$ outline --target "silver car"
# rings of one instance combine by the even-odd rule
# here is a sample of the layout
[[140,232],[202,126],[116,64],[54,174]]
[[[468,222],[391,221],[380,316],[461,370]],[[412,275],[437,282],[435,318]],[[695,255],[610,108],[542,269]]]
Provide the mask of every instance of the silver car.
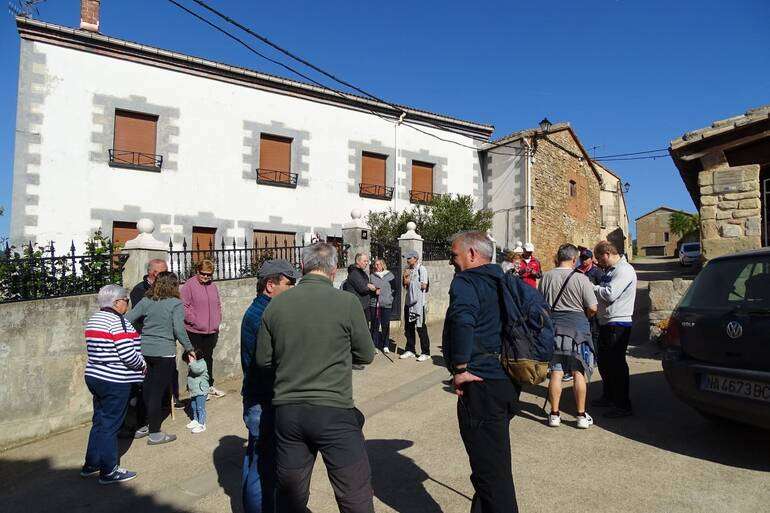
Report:
[[692,243],[686,243],[682,244],[679,250],[679,261],[681,266],[687,266],[699,263],[701,258],[701,247],[699,242],[694,242]]

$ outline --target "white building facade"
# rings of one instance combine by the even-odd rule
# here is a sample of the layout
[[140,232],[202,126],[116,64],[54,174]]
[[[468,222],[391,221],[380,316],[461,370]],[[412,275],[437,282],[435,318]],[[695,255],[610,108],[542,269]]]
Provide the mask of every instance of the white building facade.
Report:
[[599,162],[595,162],[602,176],[602,186],[600,194],[601,206],[601,234],[603,239],[612,242],[620,250],[627,255],[632,255],[632,241],[629,229],[629,221],[624,186],[620,177]]
[[[273,234],[299,242],[311,233],[338,238],[352,208],[364,211],[400,210],[444,193],[473,195],[481,209],[484,195],[478,148],[494,131],[491,125],[465,121],[406,107],[400,107],[248,70],[107,37],[100,34],[21,18],[17,20],[21,41],[11,229],[11,242],[55,243],[59,249],[73,240],[78,247],[97,229],[119,241],[129,237],[138,218],[153,219],[160,239],[191,243],[196,236],[211,237],[218,246],[222,238],[251,242],[256,235]],[[445,141],[415,130],[412,125]]]

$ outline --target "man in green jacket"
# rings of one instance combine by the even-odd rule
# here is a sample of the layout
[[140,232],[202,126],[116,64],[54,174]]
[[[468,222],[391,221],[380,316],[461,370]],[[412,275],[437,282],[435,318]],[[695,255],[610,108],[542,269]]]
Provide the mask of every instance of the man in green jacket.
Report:
[[304,513],[308,502],[310,480],[318,449],[323,456],[341,513],[374,513],[369,462],[362,431],[364,416],[354,405],[352,395],[352,364],[369,364],[374,358],[373,344],[362,308],[355,296],[334,288],[332,283],[337,270],[337,250],[332,244],[319,243],[302,249],[303,277],[297,286],[272,299],[262,318],[255,361],[256,366],[274,374],[274,393],[277,475],[281,504],[290,512]]

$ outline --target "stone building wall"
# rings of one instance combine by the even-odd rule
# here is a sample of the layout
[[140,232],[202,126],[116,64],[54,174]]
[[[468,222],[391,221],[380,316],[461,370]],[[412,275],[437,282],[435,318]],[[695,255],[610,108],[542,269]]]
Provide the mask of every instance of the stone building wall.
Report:
[[[539,137],[535,161],[532,167],[532,197],[534,208],[532,212],[532,241],[535,245],[536,254],[545,269],[551,269],[556,251],[560,245],[567,242],[592,248],[601,239],[600,188],[599,180],[589,163],[584,159],[578,159],[582,152],[567,129],[547,135],[548,141]],[[576,198],[569,195],[569,180],[575,181],[577,188]]]
[[760,165],[749,165],[705,170],[699,173],[702,252],[704,259],[709,260],[717,256],[761,247],[761,208],[759,182]]
[[[640,249],[640,255],[645,256],[651,254],[645,250],[649,247],[664,247],[664,256],[675,256],[677,253],[677,247],[680,237],[670,231],[669,221],[673,210],[667,209],[659,209],[644,216],[636,221],[637,244]],[[668,241],[665,240],[665,233],[668,233]]]
[[666,323],[682,297],[688,289],[693,280],[687,279],[676,278],[672,280],[667,280],[653,281],[648,284],[650,307],[649,312],[649,339],[652,341],[658,341],[662,333],[662,328]]

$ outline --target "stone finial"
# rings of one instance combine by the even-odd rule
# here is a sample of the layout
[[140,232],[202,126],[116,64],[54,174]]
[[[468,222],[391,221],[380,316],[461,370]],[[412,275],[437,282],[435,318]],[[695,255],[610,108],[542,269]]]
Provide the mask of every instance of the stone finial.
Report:
[[411,221],[407,223],[407,231],[399,237],[399,240],[423,240],[422,238],[416,231],[417,226],[415,222]]
[[354,208],[350,212],[351,221],[345,224],[344,228],[360,228],[367,229],[368,227],[365,221],[362,217],[362,213],[360,209]]
[[143,218],[137,221],[137,227],[139,234],[136,238],[128,241],[124,244],[124,249],[134,249],[157,250],[164,251],[168,249],[168,245],[154,238],[152,234],[155,229],[154,223],[151,219]]

